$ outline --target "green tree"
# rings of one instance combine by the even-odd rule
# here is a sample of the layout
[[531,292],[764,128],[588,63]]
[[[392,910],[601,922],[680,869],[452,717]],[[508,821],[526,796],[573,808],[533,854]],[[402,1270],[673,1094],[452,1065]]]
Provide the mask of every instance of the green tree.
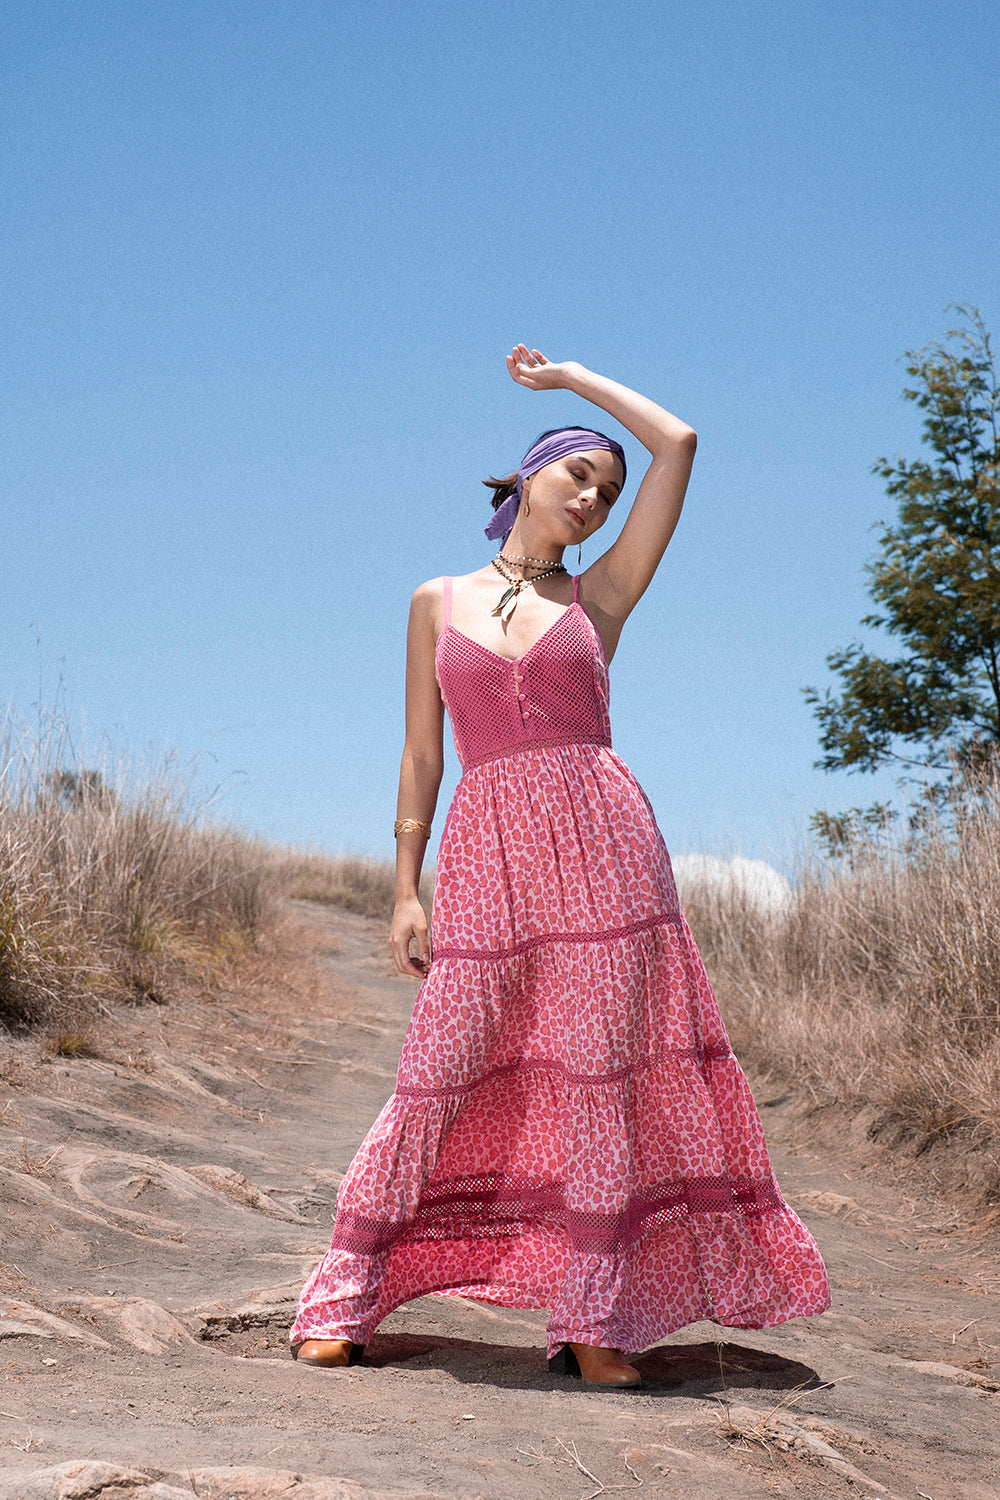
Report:
[[963,325],[946,333],[946,340],[906,354],[906,369],[913,382],[902,394],[926,412],[922,437],[931,454],[915,461],[878,459],[872,469],[886,480],[887,493],[899,502],[896,523],[880,525],[879,550],[866,566],[875,611],[863,618],[862,625],[883,630],[901,644],[901,653],[888,660],[856,643],[828,655],[827,664],[839,679],[839,691],[804,690],[819,722],[823,769],[875,770],[893,762],[939,785],[1000,751],[1000,396],[989,334],[976,307],[957,306]]

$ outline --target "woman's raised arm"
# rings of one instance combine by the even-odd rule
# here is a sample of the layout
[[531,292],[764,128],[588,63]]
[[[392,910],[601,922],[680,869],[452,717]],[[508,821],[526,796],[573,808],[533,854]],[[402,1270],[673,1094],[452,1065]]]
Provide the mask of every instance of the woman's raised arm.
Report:
[[698,439],[693,429],[650,399],[575,362],[554,363],[520,343],[506,359],[512,379],[531,390],[567,389],[609,413],[646,447],[652,458],[617,541],[583,574],[583,590],[589,605],[595,605],[614,637],[650,582],[679,519]]

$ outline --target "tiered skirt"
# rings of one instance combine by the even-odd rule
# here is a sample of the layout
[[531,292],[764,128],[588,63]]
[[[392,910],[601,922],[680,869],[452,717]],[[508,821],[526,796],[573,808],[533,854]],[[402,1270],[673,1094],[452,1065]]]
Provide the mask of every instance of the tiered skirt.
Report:
[[372,1127],[341,1184],[332,1245],[304,1289],[291,1339],[346,1338],[362,1344],[391,1309],[428,1291],[550,1311],[549,1352],[568,1339],[636,1352],[687,1323],[707,1318],[728,1326],[760,1329],[829,1306],[827,1278],[817,1246],[777,1189],[750,1089],[733,1055],[696,947],[678,905],[669,859],[647,798],[623,762],[610,747],[572,744],[527,749],[475,765],[459,783],[442,836],[433,914],[433,963],[419,993],[402,1052],[396,1090]]

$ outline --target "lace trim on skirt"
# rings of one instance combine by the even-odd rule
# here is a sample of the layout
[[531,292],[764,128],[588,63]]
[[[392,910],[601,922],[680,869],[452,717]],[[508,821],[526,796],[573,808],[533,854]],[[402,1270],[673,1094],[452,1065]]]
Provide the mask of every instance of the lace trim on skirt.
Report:
[[348,1209],[337,1214],[331,1248],[369,1257],[386,1252],[404,1238],[408,1242],[510,1238],[539,1231],[565,1235],[577,1253],[602,1255],[619,1254],[655,1230],[700,1214],[734,1214],[743,1217],[760,1217],[787,1211],[772,1175],[765,1178],[718,1176],[692,1177],[635,1191],[620,1213],[604,1213],[570,1208],[560,1184],[501,1174],[456,1179],[429,1187],[412,1219],[401,1224],[379,1220]]

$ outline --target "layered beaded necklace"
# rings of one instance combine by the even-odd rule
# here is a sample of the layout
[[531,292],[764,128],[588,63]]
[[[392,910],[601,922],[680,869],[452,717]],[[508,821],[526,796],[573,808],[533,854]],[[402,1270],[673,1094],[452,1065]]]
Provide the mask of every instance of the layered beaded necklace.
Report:
[[[566,570],[562,562],[554,562],[550,559],[540,559],[528,557],[506,557],[502,552],[495,558],[491,559],[492,565],[510,585],[502,594],[492,614],[501,618],[505,626],[509,623],[517,604],[517,598],[520,592],[531,584]],[[520,577],[507,571],[505,564],[526,565],[537,565],[545,570],[535,574],[529,578]],[[505,616],[504,611],[509,603],[509,608]]]

